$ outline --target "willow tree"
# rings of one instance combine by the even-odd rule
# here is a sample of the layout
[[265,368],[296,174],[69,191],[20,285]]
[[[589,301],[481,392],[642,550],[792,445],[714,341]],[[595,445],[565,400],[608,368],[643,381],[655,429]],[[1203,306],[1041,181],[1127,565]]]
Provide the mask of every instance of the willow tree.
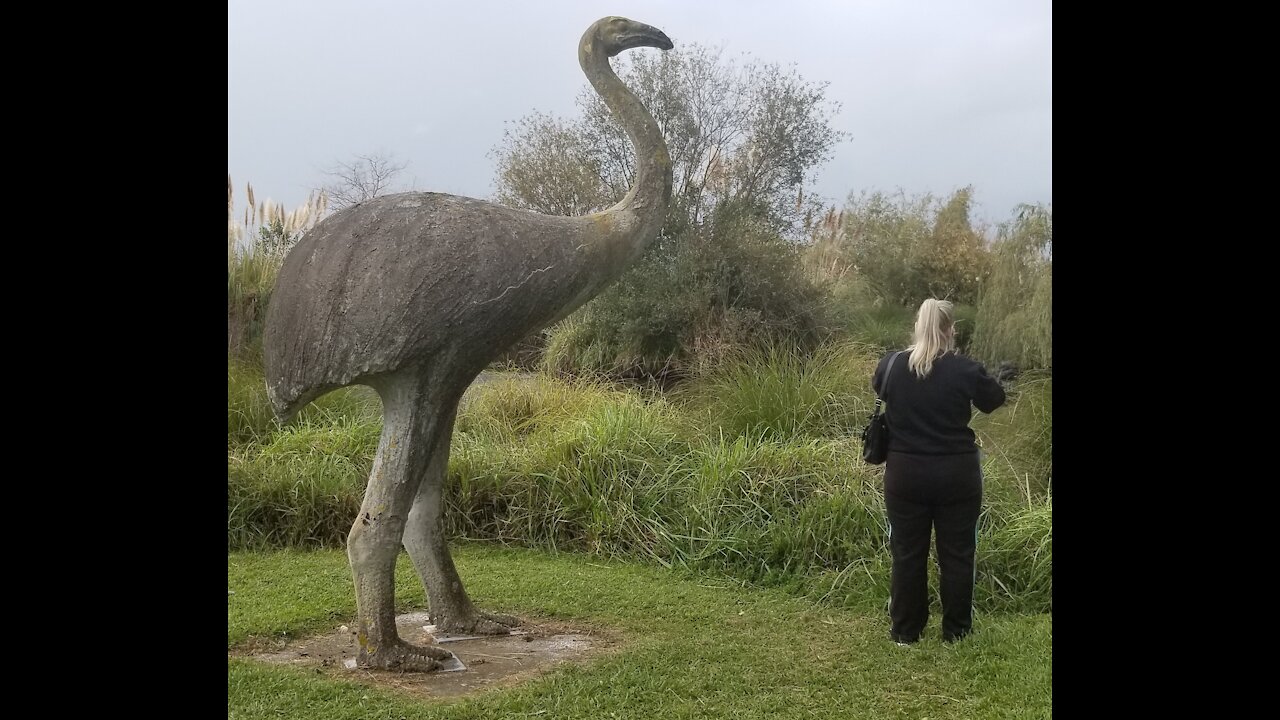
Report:
[[1052,215],[1050,206],[1025,204],[1018,207],[1015,220],[1001,226],[993,249],[994,259],[992,270],[980,292],[975,332],[971,352],[988,364],[1010,361],[1025,369],[1052,367]]

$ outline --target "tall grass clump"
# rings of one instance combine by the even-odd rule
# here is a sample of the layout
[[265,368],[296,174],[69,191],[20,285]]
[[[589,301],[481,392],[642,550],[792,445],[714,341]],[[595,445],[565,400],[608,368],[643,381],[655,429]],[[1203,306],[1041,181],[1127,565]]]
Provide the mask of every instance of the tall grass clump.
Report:
[[990,469],[1003,479],[996,486],[999,491],[1008,493],[1010,502],[1020,506],[1029,506],[1042,499],[1050,492],[1052,477],[1052,377],[1046,372],[1032,372],[1024,375],[1008,390],[1006,404],[991,415],[978,414],[972,423]]
[[[674,401],[615,390],[599,383],[539,380],[490,384],[479,389],[460,415],[450,470],[450,522],[456,535],[551,548],[646,558],[668,566],[732,574],[766,584],[804,586],[806,574],[840,570],[880,555],[885,542],[882,503],[875,479],[877,470],[863,464],[849,435],[868,410],[866,383],[876,355],[856,345],[828,349],[809,359],[769,350],[740,356],[745,365],[695,379]],[[759,408],[807,405],[803,412],[756,411],[749,417],[726,411],[741,401],[725,396],[735,378],[743,391],[770,373],[775,380],[774,393],[756,393]],[[863,574],[846,575],[840,583],[866,591]],[[851,409],[840,409],[840,396],[862,399]],[[798,383],[809,389],[797,394],[788,389]]]
[[228,542],[231,549],[255,549],[271,547],[308,547],[341,546],[358,512],[381,430],[381,423],[364,418],[332,417],[319,421],[305,421],[277,433],[261,446],[228,453]]
[[271,254],[247,250],[235,254],[228,265],[228,353],[236,355],[254,354],[260,350],[260,343],[267,306],[281,259]]
[[263,373],[259,364],[232,356],[228,360],[228,445],[237,445],[268,437],[277,427],[277,422],[268,398]]
[[[264,373],[259,361],[231,356],[228,360],[228,445],[237,445],[255,441],[264,441],[281,428],[267,395]],[[298,413],[295,422],[312,422],[316,423],[335,422],[342,419],[381,420],[381,404],[375,392],[365,386],[352,386],[331,391],[309,404]]]
[[[999,505],[989,506],[989,524],[980,535],[977,556],[978,584],[975,588],[975,599],[984,609],[994,611],[1043,612],[1052,610],[1052,498],[1047,496],[1024,507]],[[1007,516],[998,519],[990,518],[1003,513]]]
[[1006,404],[990,415],[978,415],[973,423],[984,457],[984,511],[980,523],[976,599],[985,609],[1038,612],[1052,610],[1052,380],[1049,372],[1034,371],[1023,375],[1009,390]]
[[683,422],[668,404],[586,379],[566,383],[541,378],[488,384],[474,389],[475,398],[464,405],[455,434],[447,495],[455,530],[465,536],[614,553],[635,545],[628,535],[646,532],[634,508],[655,505],[652,493],[667,462],[685,452]]
[[869,381],[880,354],[876,348],[857,343],[826,345],[815,353],[806,354],[789,347],[772,346],[766,349],[739,349],[716,365],[702,369],[679,393],[687,408],[703,415],[707,424],[730,437],[754,437],[766,442],[804,437],[840,438],[854,434],[865,420],[875,399]]
[[232,549],[341,546],[360,503],[381,429],[380,403],[375,393],[364,387],[343,388],[324,395],[303,409],[288,425],[282,425],[275,417],[267,395],[262,369],[255,361],[228,357],[228,544]]
[[667,527],[663,539],[671,562],[695,568],[727,572],[767,584],[786,583],[819,568],[841,568],[858,558],[878,554],[884,542],[882,502],[873,479],[876,470],[862,463],[849,443],[810,438],[772,442],[746,436],[712,439],[685,456],[677,474],[685,481],[681,511]]
[[301,206],[290,211],[268,199],[258,204],[251,184],[246,186],[247,203],[242,219],[236,216],[232,180],[228,176],[228,353],[238,355],[252,355],[260,351],[261,336],[267,307],[277,274],[286,253],[299,238],[322,218],[327,208],[327,199],[324,193],[314,194]]
[[[587,379],[564,381],[545,376],[517,377],[477,383],[465,395],[456,424],[445,491],[447,530],[452,537],[655,562],[667,567],[728,576],[828,602],[872,608],[887,599],[889,570],[881,468],[864,464],[855,434],[871,408],[870,374],[881,350],[845,344],[805,357],[767,351],[737,356],[737,364],[703,369],[680,393],[642,393]],[[239,442],[229,444],[229,546],[236,547],[342,545],[359,506],[381,427],[375,398],[356,396],[333,408],[315,407],[286,427],[274,425],[260,412],[241,412]],[[1052,591],[1051,505],[1048,489],[1031,481],[1051,447],[1047,383],[1025,376],[1006,405],[976,425],[982,440],[987,493],[980,525],[977,603],[980,610],[1047,611]],[[253,393],[242,390],[242,407],[264,407],[260,378],[241,368]]]
[[842,315],[845,325],[844,329],[852,339],[873,347],[884,349],[903,349],[910,343],[915,316],[915,309],[889,303],[878,303],[870,305],[845,309]]

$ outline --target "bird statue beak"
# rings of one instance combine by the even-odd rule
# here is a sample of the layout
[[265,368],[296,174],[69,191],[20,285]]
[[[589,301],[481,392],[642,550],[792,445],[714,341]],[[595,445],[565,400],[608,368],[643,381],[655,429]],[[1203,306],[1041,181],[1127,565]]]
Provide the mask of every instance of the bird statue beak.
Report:
[[635,23],[634,28],[620,39],[620,43],[614,55],[625,50],[641,47],[654,47],[665,51],[671,49],[675,46],[665,33],[654,27],[641,23]]

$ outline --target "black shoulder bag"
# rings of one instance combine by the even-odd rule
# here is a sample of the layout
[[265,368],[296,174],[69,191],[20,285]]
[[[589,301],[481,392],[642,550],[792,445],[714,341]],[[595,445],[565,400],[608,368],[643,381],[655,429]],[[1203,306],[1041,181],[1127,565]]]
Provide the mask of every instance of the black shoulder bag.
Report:
[[[871,416],[867,425],[863,430],[861,437],[863,445],[862,454],[864,461],[875,466],[884,463],[887,459],[889,439],[889,431],[886,416],[881,413],[882,399],[878,396]],[[886,397],[890,377],[897,357],[903,351],[898,351],[890,358],[882,387],[884,392],[880,394]]]

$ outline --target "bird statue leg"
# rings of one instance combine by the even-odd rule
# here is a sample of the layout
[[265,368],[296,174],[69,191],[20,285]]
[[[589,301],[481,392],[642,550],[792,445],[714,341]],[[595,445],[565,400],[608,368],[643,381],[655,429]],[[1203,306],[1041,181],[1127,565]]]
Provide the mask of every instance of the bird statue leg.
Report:
[[382,377],[374,386],[383,400],[384,425],[361,510],[348,536],[348,555],[355,580],[358,620],[357,665],[361,667],[425,672],[435,670],[452,654],[442,648],[411,645],[399,637],[395,622],[394,573],[406,522],[420,483],[429,464],[433,441],[439,437],[442,419],[438,404],[427,394],[428,383],[408,373]]
[[447,419],[438,429],[438,440],[409,515],[403,539],[404,544],[428,595],[431,620],[440,632],[462,635],[482,634],[497,635],[506,634],[520,623],[519,618],[482,611],[474,607],[452,561],[444,531],[442,492],[447,473],[451,437],[457,406],[455,402],[447,415]]

